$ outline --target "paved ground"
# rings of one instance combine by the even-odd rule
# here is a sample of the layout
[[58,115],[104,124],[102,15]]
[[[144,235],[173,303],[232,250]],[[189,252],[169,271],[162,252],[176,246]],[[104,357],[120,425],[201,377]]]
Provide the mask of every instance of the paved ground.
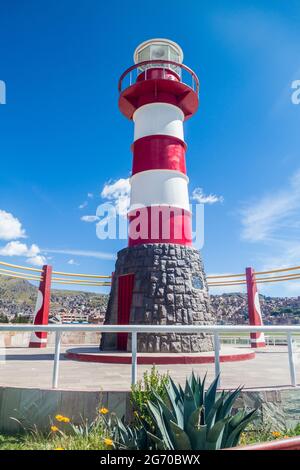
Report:
[[[286,347],[274,346],[257,351],[255,359],[241,362],[221,363],[221,387],[228,388],[243,385],[247,388],[274,387],[290,386],[290,382],[287,351]],[[12,348],[0,349],[0,386],[51,388],[53,361],[53,347],[39,351],[25,348]],[[130,365],[107,364],[76,362],[62,357],[59,376],[59,388],[64,389],[99,390],[129,390],[131,370]],[[214,376],[214,364],[204,364],[202,365],[162,365],[157,367],[161,371],[169,371],[175,380],[182,382],[192,369],[202,375],[207,371],[209,380]],[[300,349],[295,353],[297,372],[297,380],[300,385]],[[141,379],[143,372],[151,366],[139,365],[138,370],[138,377]],[[62,348],[62,353],[69,347]]]

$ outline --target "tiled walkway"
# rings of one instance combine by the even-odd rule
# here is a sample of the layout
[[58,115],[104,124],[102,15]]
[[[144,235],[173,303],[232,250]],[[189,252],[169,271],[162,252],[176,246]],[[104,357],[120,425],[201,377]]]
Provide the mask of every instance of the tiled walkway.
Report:
[[[243,385],[247,388],[274,387],[290,386],[290,381],[287,351],[286,347],[276,346],[257,351],[255,359],[241,362],[221,363],[221,387],[228,388]],[[38,351],[33,349],[19,348],[12,348],[0,349],[0,386],[26,387],[51,388],[54,349],[50,348]],[[59,377],[59,388],[64,389],[99,390],[128,390],[130,387],[131,365],[89,363],[79,362],[66,359],[62,355]],[[186,376],[190,374],[192,369],[202,375],[207,371],[209,380],[214,377],[214,364],[204,364],[202,365],[162,365],[156,367],[161,371],[168,371],[176,381],[183,382]],[[300,383],[300,353],[296,353],[296,362],[298,383]],[[138,370],[138,378],[142,377],[143,372],[152,366],[139,365]],[[63,347],[62,353],[68,348]]]

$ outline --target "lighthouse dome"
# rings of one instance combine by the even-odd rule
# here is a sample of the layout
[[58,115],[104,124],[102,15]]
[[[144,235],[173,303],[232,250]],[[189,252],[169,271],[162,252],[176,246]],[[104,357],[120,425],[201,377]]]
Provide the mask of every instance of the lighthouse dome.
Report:
[[[183,61],[183,52],[180,46],[176,43],[172,41],[167,39],[158,38],[154,39],[148,40],[142,43],[135,49],[134,56],[134,63],[136,64],[144,61],[153,60],[163,60],[176,62],[181,64]],[[164,68],[168,68],[172,69],[177,72],[180,72],[180,68],[170,64],[161,64]],[[139,67],[143,70],[153,67],[157,67],[160,65],[154,64],[147,64],[149,65]]]

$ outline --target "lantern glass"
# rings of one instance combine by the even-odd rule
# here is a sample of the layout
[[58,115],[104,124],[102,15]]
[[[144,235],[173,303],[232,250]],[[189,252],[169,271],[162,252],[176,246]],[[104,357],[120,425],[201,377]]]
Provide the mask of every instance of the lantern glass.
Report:
[[[162,60],[171,61],[179,63],[182,63],[183,55],[181,48],[175,43],[171,41],[162,39],[156,39],[147,41],[138,46],[135,52],[134,57],[135,63],[150,60]],[[149,64],[139,67],[138,71],[141,72],[147,69],[152,68],[167,68],[173,70],[180,76],[181,68],[175,65],[164,63],[160,64],[155,63]]]

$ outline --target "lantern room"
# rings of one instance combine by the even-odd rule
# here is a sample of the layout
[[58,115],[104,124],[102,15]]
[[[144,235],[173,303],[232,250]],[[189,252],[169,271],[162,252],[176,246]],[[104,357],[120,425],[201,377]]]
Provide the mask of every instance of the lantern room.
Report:
[[178,107],[183,111],[185,119],[189,118],[197,111],[198,105],[199,81],[196,75],[190,68],[183,64],[183,52],[179,45],[172,41],[165,39],[153,39],[141,43],[136,49],[134,53],[134,64],[125,71],[121,76],[119,82],[119,107],[121,111],[127,118],[132,119],[136,110],[144,105],[156,102],[167,103],[172,104]]
[[[183,52],[179,45],[172,41],[165,39],[153,39],[144,42],[137,47],[133,56],[135,65],[143,62],[152,60],[155,62],[144,65],[141,65],[137,70],[142,73],[142,76],[155,76],[153,73],[153,69],[162,69],[165,71],[173,71],[174,74],[170,73],[168,78],[172,79],[172,75],[176,79],[180,80],[181,76],[181,71],[180,67],[174,64],[170,64],[171,61],[181,65],[183,61]],[[164,63],[157,63],[156,60],[163,61],[167,61]],[[142,79],[140,75],[138,79]],[[158,72],[156,76],[159,76]]]

